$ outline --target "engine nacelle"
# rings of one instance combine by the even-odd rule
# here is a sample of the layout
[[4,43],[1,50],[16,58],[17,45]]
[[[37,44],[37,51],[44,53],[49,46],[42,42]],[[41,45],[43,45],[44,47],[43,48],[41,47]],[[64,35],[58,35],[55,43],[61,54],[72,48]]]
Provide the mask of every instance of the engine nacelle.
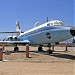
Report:
[[18,41],[18,38],[15,36],[10,36],[6,37],[3,41]]
[[13,38],[14,41],[18,41],[18,39],[16,36],[14,37]]

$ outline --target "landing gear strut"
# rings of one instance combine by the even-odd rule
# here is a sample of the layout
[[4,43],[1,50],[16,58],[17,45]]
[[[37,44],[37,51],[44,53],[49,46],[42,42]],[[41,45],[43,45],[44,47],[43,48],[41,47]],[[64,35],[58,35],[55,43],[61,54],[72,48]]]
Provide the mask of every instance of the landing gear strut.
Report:
[[51,50],[47,50],[49,54],[52,54],[54,52]]
[[54,53],[53,52],[53,50],[51,50],[51,46],[52,45],[48,44],[49,49],[46,51],[50,54]]
[[14,51],[19,51],[19,47],[18,49],[17,44],[14,48]]
[[43,51],[42,47],[43,46],[39,45],[38,50],[39,52]]

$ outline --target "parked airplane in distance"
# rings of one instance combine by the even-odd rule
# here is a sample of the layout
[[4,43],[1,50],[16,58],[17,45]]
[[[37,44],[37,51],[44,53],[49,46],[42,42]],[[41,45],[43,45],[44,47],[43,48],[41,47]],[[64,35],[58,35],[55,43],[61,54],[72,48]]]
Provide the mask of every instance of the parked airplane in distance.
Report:
[[66,44],[71,45],[75,43],[75,37],[71,38],[71,39],[61,42],[62,44]]
[[53,20],[51,21],[50,21],[38,26],[36,26],[33,28],[25,32],[22,32],[19,25],[19,21],[16,21],[16,32],[12,32],[10,33],[15,33],[18,35],[16,36],[10,36],[5,39],[2,41],[0,41],[2,43],[18,44],[25,44],[29,43],[31,45],[36,45],[51,44],[55,44],[60,42],[63,41],[67,40],[74,37],[75,35],[75,27],[64,26],[66,25],[62,22],[58,20]]

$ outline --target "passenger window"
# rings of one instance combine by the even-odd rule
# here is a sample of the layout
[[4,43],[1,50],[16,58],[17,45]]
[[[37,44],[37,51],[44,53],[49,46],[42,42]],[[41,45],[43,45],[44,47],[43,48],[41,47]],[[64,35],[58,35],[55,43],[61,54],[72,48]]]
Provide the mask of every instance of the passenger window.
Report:
[[53,23],[50,24],[53,25]]
[[36,30],[34,30],[34,33],[36,33]]
[[50,23],[48,23],[47,26],[50,26]]

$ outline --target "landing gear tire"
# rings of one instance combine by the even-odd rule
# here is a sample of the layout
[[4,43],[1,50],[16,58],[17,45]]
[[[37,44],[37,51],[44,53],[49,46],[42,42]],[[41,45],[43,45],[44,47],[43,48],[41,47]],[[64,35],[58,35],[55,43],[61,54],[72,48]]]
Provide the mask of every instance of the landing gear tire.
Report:
[[43,51],[41,46],[38,47],[38,52],[39,52]]
[[54,52],[51,50],[46,51],[49,53],[47,54],[52,54]]
[[19,49],[18,47],[14,47],[14,51],[17,51],[18,53]]

